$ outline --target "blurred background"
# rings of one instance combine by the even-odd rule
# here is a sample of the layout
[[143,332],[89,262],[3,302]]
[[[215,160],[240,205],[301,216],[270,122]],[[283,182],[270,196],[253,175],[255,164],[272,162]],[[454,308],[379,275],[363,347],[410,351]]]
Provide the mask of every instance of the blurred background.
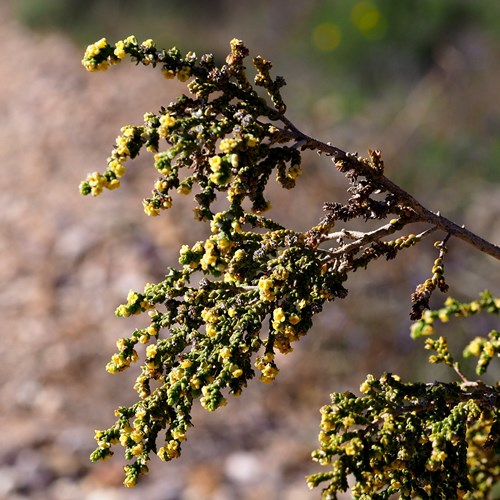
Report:
[[[274,62],[274,75],[283,75],[288,83],[284,91],[290,118],[305,132],[352,152],[378,148],[384,153],[387,175],[427,205],[493,242],[500,243],[500,3],[495,0],[406,0],[294,0],[235,2],[228,0],[109,0],[4,0],[0,8],[0,262],[0,429],[0,499],[107,500],[145,498],[152,500],[233,499],[300,500],[318,498],[320,491],[308,492],[303,476],[321,469],[310,461],[310,452],[317,447],[319,409],[334,391],[356,390],[369,372],[377,376],[386,371],[422,381],[449,379],[448,371],[427,365],[422,343],[408,338],[410,294],[427,276],[435,256],[432,239],[390,263],[380,262],[351,278],[348,299],[328,305],[307,337],[281,362],[278,381],[268,386],[255,382],[240,397],[212,415],[196,407],[194,422],[180,460],[165,464],[153,459],[150,474],[135,490],[124,490],[120,449],[111,461],[91,465],[87,457],[94,448],[93,431],[114,423],[113,409],[133,401],[132,385],[138,371],[112,376],[103,370],[119,339],[147,320],[115,318],[114,310],[131,289],[141,289],[146,282],[161,279],[166,266],[175,264],[179,245],[203,238],[206,229],[193,224],[189,199],[178,199],[170,212],[149,220],[143,213],[140,200],[148,195],[155,176],[148,156],[131,163],[121,189],[92,200],[78,195],[78,185],[88,172],[103,169],[121,125],[141,123],[145,111],[156,111],[185,90],[182,84],[164,80],[159,72],[125,63],[104,73],[87,74],[80,64],[86,46],[105,35],[111,43],[134,33],[140,39],[152,38],[161,46],[212,53],[222,62],[233,36],[244,40],[254,56],[260,54]],[[328,160],[311,153],[305,159],[305,173],[293,195],[273,186],[273,216],[294,228],[306,229],[320,220],[322,203],[345,198],[345,183]],[[486,288],[499,295],[499,263],[453,239],[446,265],[451,295],[469,301]],[[497,326],[490,317],[451,324],[444,329],[456,354],[466,341]],[[492,366],[490,380],[498,380],[499,367]],[[434,305],[439,308],[444,298],[436,294]]]

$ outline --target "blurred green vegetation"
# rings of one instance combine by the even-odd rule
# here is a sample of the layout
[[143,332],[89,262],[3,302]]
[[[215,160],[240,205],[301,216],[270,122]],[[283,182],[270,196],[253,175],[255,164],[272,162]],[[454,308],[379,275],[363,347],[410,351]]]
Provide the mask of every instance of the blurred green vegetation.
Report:
[[[341,84],[349,83],[348,89],[355,83],[361,94],[379,92],[393,81],[409,82],[433,64],[436,49],[458,36],[474,30],[485,32],[493,37],[500,37],[500,3],[495,0],[472,1],[468,0],[408,0],[402,3],[391,0],[349,0],[341,2],[330,0],[300,0],[291,5],[287,0],[242,2],[237,5],[229,0],[211,0],[202,4],[193,0],[112,0],[105,2],[97,0],[16,0],[12,5],[19,18],[30,27],[38,29],[57,29],[68,33],[81,44],[86,45],[99,36],[120,37],[134,32],[138,37],[153,37],[160,43],[174,43],[209,50],[226,51],[227,36],[241,36],[238,31],[252,29],[257,37],[264,37],[292,52],[291,58],[299,56],[305,66],[315,67],[326,75],[334,75]],[[223,32],[220,38],[209,37],[216,31]]]

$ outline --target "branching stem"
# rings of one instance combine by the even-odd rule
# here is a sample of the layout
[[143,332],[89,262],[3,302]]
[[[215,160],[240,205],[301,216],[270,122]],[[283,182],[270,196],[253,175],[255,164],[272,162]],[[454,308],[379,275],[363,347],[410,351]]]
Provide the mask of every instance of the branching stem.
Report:
[[[425,207],[411,195],[382,174],[376,177],[377,183],[386,190],[395,195],[414,211],[418,222],[423,222],[428,223],[445,232],[460,239],[486,254],[491,256],[500,261],[500,247],[486,240],[467,229],[463,226],[460,226],[440,214],[439,212],[435,213]],[[279,118],[285,126],[284,134],[288,136],[299,144],[301,148],[314,150],[332,157],[335,161],[349,158],[351,164],[357,161],[357,165],[360,175],[367,173],[369,167],[354,156],[349,155],[341,149],[313,138],[300,131],[289,119],[280,114]]]

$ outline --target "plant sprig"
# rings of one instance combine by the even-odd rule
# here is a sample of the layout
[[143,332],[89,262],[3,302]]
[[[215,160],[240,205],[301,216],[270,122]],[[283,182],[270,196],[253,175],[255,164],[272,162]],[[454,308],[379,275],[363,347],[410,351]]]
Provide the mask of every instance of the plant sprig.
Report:
[[[145,357],[135,384],[137,403],[116,409],[117,420],[109,429],[96,431],[97,448],[90,458],[95,461],[113,455],[112,446],[120,444],[129,463],[125,468],[125,486],[133,486],[147,470],[151,453],[166,461],[179,457],[190,426],[192,406],[197,399],[210,412],[226,404],[228,395],[239,395],[258,371],[261,382],[273,382],[279,371],[275,353],[290,353],[294,344],[312,328],[313,318],[326,302],[347,296],[345,284],[351,273],[382,257],[388,260],[423,241],[439,229],[447,236],[435,242],[439,253],[430,277],[413,293],[412,319],[422,318],[427,329],[429,299],[435,288],[445,292],[444,263],[448,240],[455,236],[500,260],[500,248],[428,209],[385,176],[381,151],[370,149],[366,158],[304,135],[285,115],[286,106],[280,92],[286,81],[281,77],[271,78],[271,63],[259,56],[252,59],[256,74],[252,83],[246,75],[245,61],[249,52],[240,40],[233,39],[225,63],[218,67],[212,55],[183,54],[177,49],[159,50],[151,39],[140,43],[132,36],[111,45],[104,38],[88,47],[82,62],[88,71],[101,71],[128,58],[139,64],[158,68],[165,78],[186,82],[189,92],[155,113],[145,113],[143,124],[122,126],[104,171],[90,173],[80,186],[81,194],[96,196],[119,187],[127,168],[125,164],[145,150],[155,155],[153,163],[159,176],[143,205],[146,215],[156,216],[173,205],[175,194],[195,194],[195,219],[210,225],[210,237],[179,249],[179,265],[168,268],[164,279],[155,284],[147,284],[141,292],[132,291],[115,313],[122,317],[146,313],[151,323],[116,342],[118,350],[106,367],[111,374],[123,371],[139,360],[137,344],[146,344]],[[369,491],[384,499],[393,492],[427,494],[428,486],[412,475],[453,469],[458,483],[444,483],[436,472],[429,492],[469,491],[485,468],[480,461],[472,480],[464,471],[463,446],[449,448],[449,432],[471,432],[470,419],[484,423],[477,435],[482,437],[488,428],[497,429],[497,410],[478,396],[480,389],[447,385],[403,384],[393,375],[377,380],[369,378],[363,387],[364,399],[348,393],[335,396],[334,406],[325,407],[321,450],[314,457],[324,465],[333,464],[333,471],[310,479],[312,486],[328,480],[327,495],[345,490],[347,473],[354,473],[358,481],[353,491],[361,498]],[[289,229],[262,214],[272,206],[264,191],[272,175],[286,189],[294,188],[301,173],[302,154],[310,149],[331,157],[338,171],[346,176],[350,184],[347,203],[325,202],[323,218],[305,233]],[[469,354],[478,355],[485,370],[489,362],[484,353],[498,352],[498,337],[470,346]],[[350,222],[374,220],[379,226],[366,232],[350,229]],[[410,455],[420,443],[428,458],[399,457],[395,442]],[[451,365],[443,345],[434,344],[439,360]],[[377,442],[397,435],[401,434],[384,453]],[[428,228],[415,235],[407,226],[424,222]],[[214,208],[217,197],[226,198],[225,209]],[[497,398],[495,390],[488,387],[487,401]],[[423,442],[415,441],[417,429]]]

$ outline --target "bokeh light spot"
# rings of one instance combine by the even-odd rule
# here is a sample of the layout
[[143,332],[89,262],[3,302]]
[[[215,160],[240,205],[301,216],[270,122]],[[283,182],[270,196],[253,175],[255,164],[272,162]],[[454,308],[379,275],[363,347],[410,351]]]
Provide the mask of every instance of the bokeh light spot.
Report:
[[376,4],[371,1],[365,0],[356,3],[351,10],[351,19],[355,27],[367,38],[373,40],[382,38],[386,30],[386,21]]
[[312,33],[312,41],[315,47],[319,50],[325,52],[329,52],[335,50],[339,45],[341,41],[341,32],[339,28],[336,24],[330,22],[326,22],[320,24],[315,27]]

